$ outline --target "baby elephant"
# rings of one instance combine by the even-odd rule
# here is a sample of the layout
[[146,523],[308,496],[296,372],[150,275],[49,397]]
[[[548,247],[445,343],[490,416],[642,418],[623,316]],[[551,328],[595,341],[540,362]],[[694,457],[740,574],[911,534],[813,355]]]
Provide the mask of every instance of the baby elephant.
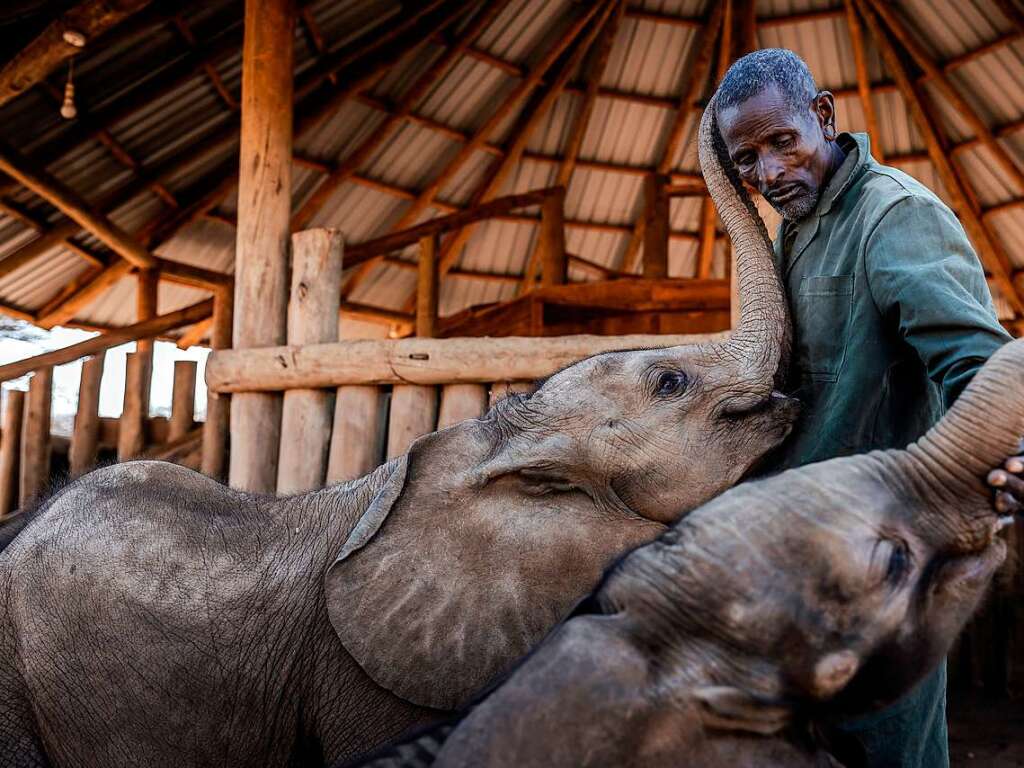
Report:
[[[478,704],[462,722],[364,764],[376,767],[430,765],[437,768],[592,767],[810,768],[835,764],[807,735],[809,722],[868,713],[902,697],[944,658],[1007,553],[983,478],[987,470],[1015,451],[1024,428],[1024,340],[1005,346],[990,360],[944,419],[909,448],[827,461],[734,488],[677,523],[654,542],[634,550],[608,572],[599,588],[498,688]],[[991,419],[996,412],[1013,415],[1008,420]]]

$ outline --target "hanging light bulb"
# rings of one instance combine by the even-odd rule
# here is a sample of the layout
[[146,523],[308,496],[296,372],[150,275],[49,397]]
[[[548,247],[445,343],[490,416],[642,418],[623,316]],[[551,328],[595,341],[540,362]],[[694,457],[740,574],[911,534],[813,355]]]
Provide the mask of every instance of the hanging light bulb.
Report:
[[66,119],[74,119],[77,115],[77,109],[74,100],[75,89],[73,81],[73,59],[69,66],[69,70],[68,79],[64,91],[64,97],[62,105],[60,109],[60,114]]

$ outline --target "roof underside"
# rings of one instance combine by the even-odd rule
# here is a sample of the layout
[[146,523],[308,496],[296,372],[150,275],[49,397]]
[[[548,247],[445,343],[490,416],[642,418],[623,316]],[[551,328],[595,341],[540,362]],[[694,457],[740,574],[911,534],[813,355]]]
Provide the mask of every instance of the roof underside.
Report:
[[[66,69],[0,109],[0,137],[100,208],[129,233],[150,232],[235,170],[243,7],[237,0],[156,3],[88,48],[74,63],[79,119],[66,122],[57,113]],[[567,251],[597,264],[621,271],[642,202],[642,175],[658,166],[681,94],[685,93],[710,3],[703,0],[627,0],[566,197]],[[337,227],[353,243],[389,232],[417,195],[437,177],[588,5],[570,0],[512,0],[414,107],[409,118],[316,211],[308,225]],[[1024,44],[1021,31],[994,0],[900,0],[895,12],[1017,163],[1024,164]],[[367,90],[348,99],[311,129],[296,135],[292,206],[298,210],[332,169],[378,128],[416,80],[473,21],[478,3],[464,3],[466,13],[402,59]],[[756,5],[758,46],[793,48],[807,61],[820,86],[837,93],[839,128],[858,132],[866,128],[845,6],[826,0],[759,0]],[[976,139],[970,124],[930,80],[921,87],[990,231],[1017,270],[1024,268],[1024,190]],[[533,212],[476,226],[441,292],[440,314],[515,297],[518,282],[464,273],[521,276],[538,231]],[[321,0],[305,4],[296,32],[296,82],[324,60],[409,16],[413,5],[392,0]],[[60,243],[0,279],[0,303],[34,316],[98,270],[80,252],[111,256],[93,236],[79,231],[74,250]],[[868,68],[879,129],[872,139],[890,161],[950,200],[927,156],[925,144],[870,35],[866,33]],[[495,196],[553,185],[583,93],[586,61],[535,126],[523,154]],[[231,192],[155,248],[165,258],[228,273],[233,269],[235,198]],[[514,138],[523,113],[538,101],[527,94],[441,190],[421,221],[468,205]],[[7,184],[0,224],[0,261],[64,220],[63,214],[29,191]],[[407,312],[417,273],[392,261],[375,265],[347,296],[351,302]],[[670,276],[695,275],[702,198],[673,198],[671,211]],[[104,328],[135,322],[135,279],[129,275],[113,285],[73,318],[81,324]],[[199,288],[161,281],[158,312],[171,312],[209,295]],[[693,118],[678,156],[669,160],[672,173],[697,173]],[[725,276],[727,247],[719,240],[711,276]],[[387,327],[350,323],[346,335],[386,334]],[[592,279],[592,272],[571,266],[570,279]],[[1008,303],[996,295],[1001,316],[1013,316]]]

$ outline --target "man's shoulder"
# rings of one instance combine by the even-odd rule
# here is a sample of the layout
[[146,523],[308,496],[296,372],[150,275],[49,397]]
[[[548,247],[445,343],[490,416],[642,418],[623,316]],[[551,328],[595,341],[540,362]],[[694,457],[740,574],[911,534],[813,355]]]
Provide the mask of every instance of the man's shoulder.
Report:
[[858,186],[856,197],[856,204],[869,219],[873,213],[880,217],[898,203],[923,208],[935,208],[946,213],[951,209],[930,189],[918,180],[901,170],[872,161],[867,166]]

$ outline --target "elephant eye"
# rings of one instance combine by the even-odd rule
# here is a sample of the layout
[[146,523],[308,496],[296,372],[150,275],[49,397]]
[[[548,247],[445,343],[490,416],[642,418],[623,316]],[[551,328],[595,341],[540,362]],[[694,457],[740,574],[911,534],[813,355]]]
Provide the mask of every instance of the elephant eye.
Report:
[[901,541],[893,541],[892,548],[886,572],[886,581],[892,584],[897,584],[901,582],[909,569],[910,565],[910,557],[905,543]]
[[656,394],[659,396],[670,396],[678,394],[685,389],[688,380],[686,374],[680,371],[663,371],[658,375],[656,386]]

